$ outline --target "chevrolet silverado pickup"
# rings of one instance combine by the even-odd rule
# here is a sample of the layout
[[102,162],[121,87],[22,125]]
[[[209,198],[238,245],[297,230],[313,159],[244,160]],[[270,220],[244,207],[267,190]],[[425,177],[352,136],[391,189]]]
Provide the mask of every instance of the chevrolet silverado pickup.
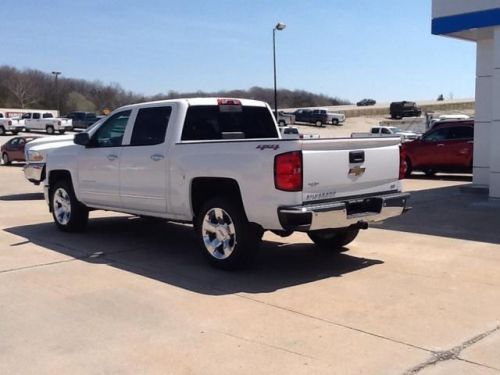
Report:
[[230,269],[245,266],[255,255],[264,231],[269,230],[283,236],[299,231],[306,232],[315,244],[335,252],[355,239],[360,229],[367,229],[368,223],[397,216],[405,212],[409,194],[402,193],[400,179],[405,172],[400,157],[399,138],[282,139],[269,105],[255,100],[218,98],[188,98],[128,105],[117,109],[100,124],[87,131],[76,134],[72,145],[63,143],[46,155],[46,177],[44,181],[44,194],[56,226],[63,231],[79,231],[85,228],[90,210],[102,209],[193,224],[203,253],[215,267]]
[[54,118],[53,113],[45,113],[35,112],[33,113],[26,113],[22,115],[21,119],[24,123],[24,127],[27,131],[36,130],[40,130],[44,131],[48,134],[55,134],[56,131],[63,135],[67,130],[72,130],[72,120],[63,118]]

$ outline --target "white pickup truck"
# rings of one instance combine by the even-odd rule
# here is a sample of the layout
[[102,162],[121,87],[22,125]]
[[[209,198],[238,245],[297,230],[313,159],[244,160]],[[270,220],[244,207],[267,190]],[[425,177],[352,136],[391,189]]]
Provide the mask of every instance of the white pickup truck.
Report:
[[394,136],[400,137],[403,142],[407,141],[411,141],[417,139],[420,135],[416,133],[411,131],[404,131],[397,127],[391,126],[375,126],[370,129],[370,132],[355,132],[351,134],[351,138],[376,137],[396,137]]
[[22,115],[21,120],[23,121],[24,127],[27,131],[36,130],[40,130],[45,131],[49,134],[54,134],[56,131],[63,135],[67,130],[72,130],[72,119],[54,118],[53,113],[46,113],[34,112],[32,113],[26,113]]
[[4,135],[8,132],[10,132],[14,135],[16,135],[19,131],[23,130],[23,126],[20,123],[18,119],[8,118],[2,113],[0,111],[0,136]]
[[182,222],[193,223],[203,252],[211,263],[217,267],[228,269],[244,266],[255,254],[264,231],[269,230],[284,236],[296,231],[306,232],[317,245],[335,251],[354,240],[360,229],[366,229],[369,222],[382,220],[400,215],[405,212],[409,194],[402,193],[400,180],[405,172],[400,159],[399,138],[333,139],[283,139],[267,103],[242,99],[193,98],[153,102],[125,106],[116,110],[104,121],[90,130],[75,135],[74,143],[63,143],[47,154],[44,194],[57,227],[65,232],[83,230],[87,223],[89,210],[103,209]]

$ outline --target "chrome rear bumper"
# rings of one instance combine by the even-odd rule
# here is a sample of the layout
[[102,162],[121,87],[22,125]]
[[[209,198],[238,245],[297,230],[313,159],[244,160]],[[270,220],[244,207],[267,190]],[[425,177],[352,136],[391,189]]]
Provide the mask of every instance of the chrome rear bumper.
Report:
[[309,231],[325,229],[343,228],[364,223],[382,221],[389,218],[401,215],[407,210],[407,204],[410,197],[409,193],[397,193],[385,195],[356,198],[346,198],[346,200],[316,204],[288,207],[282,207],[278,209],[278,213],[281,224],[284,230],[303,231]]

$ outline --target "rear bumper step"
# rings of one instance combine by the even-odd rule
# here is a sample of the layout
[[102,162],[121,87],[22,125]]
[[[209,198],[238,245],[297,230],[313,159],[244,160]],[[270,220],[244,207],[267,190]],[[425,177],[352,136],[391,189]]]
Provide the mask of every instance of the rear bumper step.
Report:
[[401,215],[408,210],[407,204],[411,194],[406,193],[392,194],[355,199],[346,198],[346,200],[319,204],[288,207],[280,207],[278,210],[279,219],[282,226],[285,230],[302,231],[309,231],[325,229],[342,228],[352,226],[356,226],[365,227],[367,222],[373,222],[382,221],[389,218]]

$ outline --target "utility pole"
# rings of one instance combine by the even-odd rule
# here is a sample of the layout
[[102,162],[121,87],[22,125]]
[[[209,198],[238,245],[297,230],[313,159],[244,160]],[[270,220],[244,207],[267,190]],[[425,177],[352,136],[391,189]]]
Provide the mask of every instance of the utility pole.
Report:
[[274,77],[274,98],[275,118],[277,122],[278,120],[278,112],[277,93],[277,88],[276,67],[276,62],[275,41],[275,34],[277,30],[279,31],[285,29],[286,25],[279,21],[273,29],[273,55]]
[[59,115],[61,115],[60,110],[59,94],[58,85],[58,76],[63,73],[56,71],[52,71],[52,73],[55,77],[55,85],[56,103],[56,108],[59,112]]

